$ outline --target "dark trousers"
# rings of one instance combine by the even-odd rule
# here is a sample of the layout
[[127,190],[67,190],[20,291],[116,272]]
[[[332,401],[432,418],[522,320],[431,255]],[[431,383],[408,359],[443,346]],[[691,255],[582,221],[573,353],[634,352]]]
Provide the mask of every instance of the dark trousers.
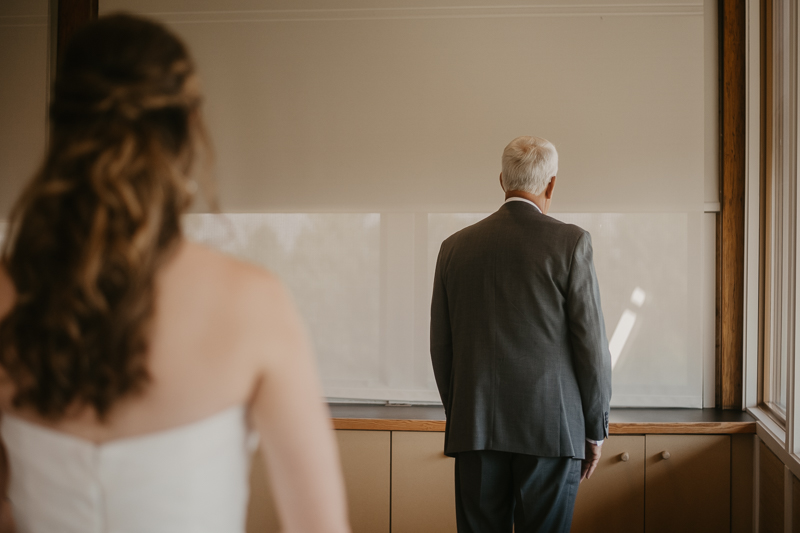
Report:
[[456,453],[455,471],[457,528],[458,533],[511,533],[513,523],[514,533],[569,533],[573,511],[579,483],[581,460],[572,458],[560,457],[553,458],[486,450]]

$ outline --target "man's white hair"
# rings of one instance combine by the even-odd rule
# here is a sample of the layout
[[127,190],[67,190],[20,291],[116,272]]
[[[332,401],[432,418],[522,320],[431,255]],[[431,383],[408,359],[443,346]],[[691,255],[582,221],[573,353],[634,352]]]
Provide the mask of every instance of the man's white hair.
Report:
[[556,176],[558,169],[558,154],[553,144],[542,138],[531,136],[520,136],[510,142],[504,150],[502,158],[502,180],[505,191],[518,190],[528,192],[535,195],[541,194],[550,182],[551,177]]

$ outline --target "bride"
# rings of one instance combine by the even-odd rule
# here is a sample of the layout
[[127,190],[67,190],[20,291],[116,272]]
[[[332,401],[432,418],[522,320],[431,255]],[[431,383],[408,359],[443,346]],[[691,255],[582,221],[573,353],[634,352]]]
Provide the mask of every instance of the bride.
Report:
[[74,37],[59,68],[50,111],[50,137],[44,163],[14,206],[0,266],[0,428],[10,463],[9,497],[18,532],[222,532],[244,532],[251,435],[260,436],[260,450],[267,463],[284,532],[349,532],[336,448],[306,335],[286,289],[271,274],[183,239],[180,218],[192,202],[195,186],[190,177],[197,149],[204,143],[197,78],[184,44],[164,27],[134,16],[114,15],[91,23]]

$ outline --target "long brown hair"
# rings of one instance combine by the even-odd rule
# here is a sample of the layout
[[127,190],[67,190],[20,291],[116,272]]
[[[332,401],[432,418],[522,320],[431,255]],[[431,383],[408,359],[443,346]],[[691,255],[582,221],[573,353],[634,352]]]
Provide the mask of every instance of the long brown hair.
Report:
[[154,280],[157,270],[170,257],[181,237],[180,216],[192,202],[193,183],[188,177],[199,140],[206,140],[197,111],[200,101],[193,64],[183,43],[162,25],[130,15],[113,15],[91,23],[76,34],[68,46],[58,70],[50,110],[50,138],[44,163],[14,206],[1,258],[18,295],[13,308],[0,324],[0,364],[15,385],[14,406],[33,409],[45,418],[59,419],[76,407],[91,406],[103,420],[117,399],[141,392],[150,380],[145,359],[155,305]]

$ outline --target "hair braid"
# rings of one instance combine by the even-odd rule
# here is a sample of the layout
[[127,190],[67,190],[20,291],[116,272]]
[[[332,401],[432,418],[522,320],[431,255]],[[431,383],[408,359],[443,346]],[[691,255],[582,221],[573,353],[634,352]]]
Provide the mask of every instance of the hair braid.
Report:
[[14,405],[33,408],[43,417],[60,418],[74,407],[92,406],[102,420],[119,398],[142,391],[149,381],[146,358],[155,306],[155,276],[181,238],[180,216],[192,201],[187,175],[193,163],[195,142],[206,140],[200,124],[194,119],[200,98],[193,67],[183,44],[162,26],[129,15],[115,15],[86,26],[69,45],[57,77],[52,105],[49,151],[43,164],[14,207],[2,259],[18,294],[14,307],[0,324],[0,363],[16,386]]

